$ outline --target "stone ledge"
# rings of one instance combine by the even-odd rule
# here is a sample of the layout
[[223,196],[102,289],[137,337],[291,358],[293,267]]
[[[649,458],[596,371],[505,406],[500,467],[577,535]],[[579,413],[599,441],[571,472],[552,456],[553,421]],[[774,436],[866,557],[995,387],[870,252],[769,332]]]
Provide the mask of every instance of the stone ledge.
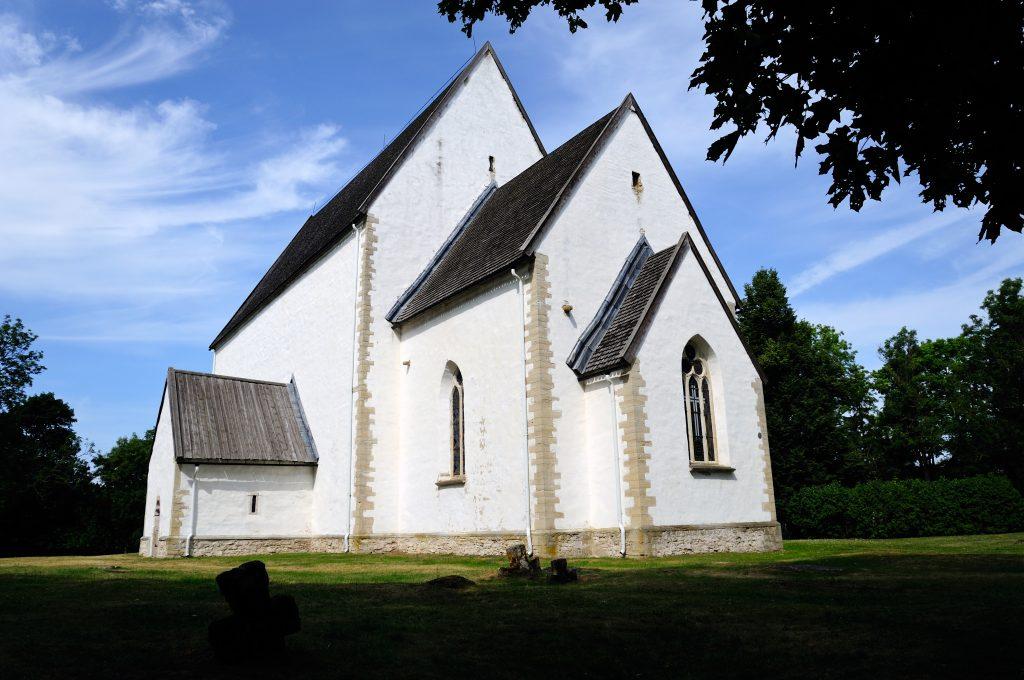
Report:
[[691,462],[689,465],[691,472],[706,473],[721,472],[726,473],[735,471],[735,467],[714,463],[707,463]]
[[[715,552],[759,552],[780,550],[782,545],[780,529],[777,521],[697,525],[666,525],[627,530],[627,557],[646,557]],[[502,556],[507,547],[515,543],[525,543],[525,533],[499,531],[455,534],[423,533],[354,535],[350,538],[352,553],[372,553]],[[196,536],[193,540],[193,555],[198,556],[266,554],[288,552],[315,552],[338,553],[343,551],[343,536],[322,536],[281,537]],[[617,527],[560,531],[533,531],[534,547],[542,557],[598,557],[619,556],[619,533]],[[184,555],[186,538],[168,536],[158,538],[156,557],[180,557]],[[148,538],[140,542],[140,554],[148,556]]]

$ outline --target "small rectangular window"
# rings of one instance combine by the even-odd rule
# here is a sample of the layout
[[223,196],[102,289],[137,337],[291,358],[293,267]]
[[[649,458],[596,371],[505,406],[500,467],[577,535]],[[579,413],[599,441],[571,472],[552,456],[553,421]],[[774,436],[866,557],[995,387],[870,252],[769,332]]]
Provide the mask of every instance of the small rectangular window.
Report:
[[489,161],[489,172],[494,174],[495,170],[495,158],[493,155],[488,157]]
[[251,494],[249,501],[249,514],[256,514],[258,509],[258,494]]
[[635,189],[641,187],[641,177],[639,172],[633,171],[632,174],[632,187]]

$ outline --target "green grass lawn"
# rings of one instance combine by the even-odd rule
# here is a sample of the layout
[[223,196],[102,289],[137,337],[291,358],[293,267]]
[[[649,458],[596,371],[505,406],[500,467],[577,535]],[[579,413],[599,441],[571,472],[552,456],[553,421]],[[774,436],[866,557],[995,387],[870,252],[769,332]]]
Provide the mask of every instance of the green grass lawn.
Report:
[[[266,556],[274,593],[292,593],[301,610],[303,630],[289,639],[291,662],[285,669],[240,669],[218,666],[206,642],[206,625],[228,612],[212,579],[245,558],[145,559],[131,556],[0,559],[0,678],[91,677],[478,677],[482,678],[667,677],[1023,677],[1024,660],[1024,534],[879,541],[788,541],[780,554],[717,554],[643,560],[586,559],[570,562],[582,568],[582,582],[564,587],[495,578],[501,559],[313,554]],[[463,591],[429,589],[419,584],[446,574],[461,574],[479,583]]]

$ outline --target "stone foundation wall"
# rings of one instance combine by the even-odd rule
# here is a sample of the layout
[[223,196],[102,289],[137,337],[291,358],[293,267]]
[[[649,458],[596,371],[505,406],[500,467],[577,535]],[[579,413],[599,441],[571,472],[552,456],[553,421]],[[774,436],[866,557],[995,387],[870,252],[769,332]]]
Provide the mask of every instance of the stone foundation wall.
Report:
[[[167,557],[181,557],[185,555],[186,539],[183,537],[172,537],[164,536],[157,539],[155,550],[152,556],[160,558]],[[150,539],[147,537],[142,537],[140,541],[139,554],[144,557],[150,557],[149,546]]]
[[[630,552],[626,557],[649,557],[712,552],[761,552],[779,550],[782,546],[779,524],[772,522],[685,526],[655,526],[629,530],[628,541]],[[416,554],[502,556],[509,545],[525,542],[525,534],[500,532],[469,534],[389,534],[353,536],[351,543],[354,553],[399,553]],[[343,536],[318,536],[314,537],[196,537],[193,541],[193,556],[266,554],[288,552],[319,552],[340,553],[343,549]],[[574,558],[619,556],[619,536],[617,528],[543,532],[539,537],[557,556]],[[181,537],[160,537],[157,544],[156,557],[179,557],[184,555],[186,539]],[[142,538],[139,555],[148,556],[148,538]]]

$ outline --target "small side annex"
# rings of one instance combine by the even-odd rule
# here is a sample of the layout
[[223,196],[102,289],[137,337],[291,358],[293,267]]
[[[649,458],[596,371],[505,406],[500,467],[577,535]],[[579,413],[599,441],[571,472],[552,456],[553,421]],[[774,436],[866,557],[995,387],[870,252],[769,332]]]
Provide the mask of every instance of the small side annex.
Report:
[[294,384],[262,381],[169,369],[158,419],[147,484],[146,515],[149,520],[145,526],[139,552],[153,557],[212,554],[241,554],[302,549],[310,536],[309,515],[318,459]]

